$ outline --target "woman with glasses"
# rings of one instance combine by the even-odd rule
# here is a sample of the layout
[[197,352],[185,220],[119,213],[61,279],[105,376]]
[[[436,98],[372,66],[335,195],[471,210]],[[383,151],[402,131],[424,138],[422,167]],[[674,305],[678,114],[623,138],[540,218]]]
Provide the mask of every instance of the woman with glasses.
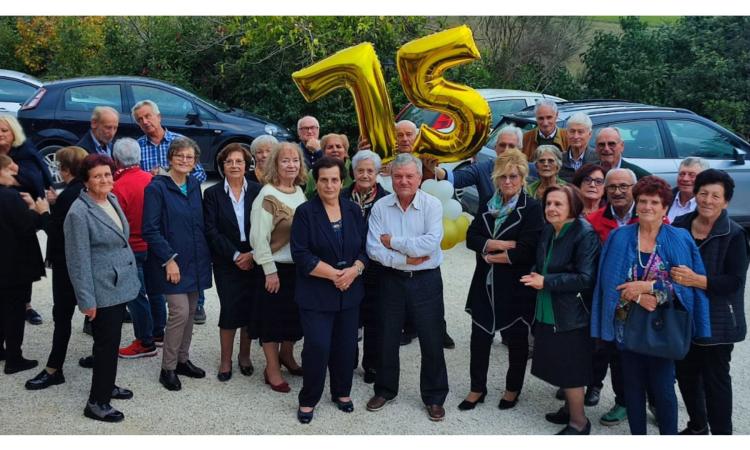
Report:
[[527,186],[527,192],[536,199],[540,200],[543,196],[546,189],[552,186],[563,186],[567,184],[558,174],[562,166],[562,154],[558,147],[551,145],[541,145],[535,150],[534,155],[535,166],[537,171],[538,179]]
[[604,188],[605,175],[602,166],[590,163],[586,163],[573,175],[572,184],[579,188],[581,192],[583,201],[583,207],[582,216],[585,217],[602,207],[604,203],[605,186]]

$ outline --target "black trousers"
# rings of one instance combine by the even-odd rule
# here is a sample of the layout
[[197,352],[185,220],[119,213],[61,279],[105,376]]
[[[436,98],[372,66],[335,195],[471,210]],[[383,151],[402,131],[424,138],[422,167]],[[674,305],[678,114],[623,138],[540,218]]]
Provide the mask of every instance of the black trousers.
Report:
[[14,365],[19,363],[22,358],[22,347],[25,325],[25,304],[31,295],[32,283],[23,285],[3,288],[0,289],[0,345],[4,343],[6,354],[6,365]]
[[625,406],[624,382],[620,357],[620,352],[617,348],[614,342],[598,340],[594,346],[592,365],[592,380],[591,387],[603,388],[603,381],[606,376],[608,367],[610,370],[610,377],[613,390],[615,394],[615,401],[618,405]]
[[406,314],[411,314],[419,341],[421,355],[420,388],[422,401],[428,405],[433,404],[442,405],[449,391],[447,372],[443,350],[443,322],[444,312],[442,279],[439,268],[407,273],[387,269],[383,271],[380,293],[380,310],[381,350],[374,390],[376,395],[390,400],[398,395],[400,368],[400,338]]
[[680,361],[676,361],[676,374],[679,386],[689,417],[688,427],[692,430],[697,431],[702,430],[709,426],[712,434],[721,435],[732,435],[732,388],[730,372],[731,355],[734,345],[726,344],[707,346],[699,346],[693,344],[685,358]]
[[52,281],[53,307],[52,312],[54,323],[52,346],[46,366],[60,371],[63,367],[66,356],[71,333],[72,319],[76,309],[77,303],[72,284],[71,284],[66,266],[59,267],[55,266],[52,272]]
[[[522,390],[528,358],[529,342],[528,338],[529,329],[523,322],[519,321],[501,332],[501,336],[508,346],[509,357],[508,355],[509,365],[506,374],[506,380],[505,389],[509,391],[518,392]],[[493,336],[472,323],[472,327],[470,343],[470,366],[471,392],[487,392],[487,379]]]
[[124,318],[125,303],[113,306],[97,308],[96,317],[92,322],[94,363],[89,401],[94,401],[100,403],[109,403],[116,378],[118,358],[118,352],[121,336],[122,322]]
[[362,368],[366,370],[376,370],[378,362],[378,357],[380,349],[379,321],[377,292],[375,287],[366,286],[366,290],[372,290],[373,294],[366,292],[365,297],[360,307],[360,323],[363,327],[362,362]]
[[302,366],[304,367],[303,386],[299,394],[299,405],[305,407],[315,407],[320,400],[324,389],[327,368],[329,372],[331,397],[350,397],[357,342],[357,335],[359,308],[350,308],[339,311],[317,311],[300,309],[299,315],[304,335],[304,340],[302,354]]

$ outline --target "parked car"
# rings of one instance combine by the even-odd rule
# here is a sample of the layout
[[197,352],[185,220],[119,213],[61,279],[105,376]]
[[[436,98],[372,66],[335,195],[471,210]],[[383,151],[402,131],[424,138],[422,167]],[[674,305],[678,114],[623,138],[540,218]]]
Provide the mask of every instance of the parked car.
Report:
[[16,116],[18,111],[23,103],[36,92],[36,90],[43,84],[39,80],[27,74],[10,70],[0,69],[0,114],[9,114]]
[[[745,227],[750,226],[750,202],[740,200],[750,194],[750,166],[747,162],[750,144],[739,136],[712,121],[686,109],[655,106],[630,102],[598,100],[594,101],[572,101],[559,104],[559,127],[565,127],[568,118],[575,112],[584,112],[591,118],[594,131],[588,147],[594,149],[596,132],[603,127],[618,127],[624,141],[624,157],[629,161],[664,179],[674,186],[680,162],[690,156],[704,158],[712,167],[726,171],[732,176],[736,184],[735,200],[730,205],[728,211],[731,217]],[[536,126],[533,108],[528,108],[517,113],[506,115],[498,127],[511,123],[527,131]],[[478,200],[476,190],[471,187],[461,190],[458,195],[466,210],[472,213],[476,213]],[[494,145],[499,130],[495,130],[483,149],[474,157],[478,161],[495,158]]]
[[131,109],[138,101],[149,99],[157,103],[161,113],[163,126],[171,131],[190,137],[198,143],[201,149],[200,162],[208,172],[216,172],[216,154],[228,144],[237,142],[249,145],[255,137],[265,134],[273,135],[281,141],[294,139],[292,135],[284,126],[259,116],[206,99],[168,83],[153,79],[140,77],[111,76],[69,79],[45,83],[22,106],[18,116],[20,122],[55,174],[54,152],[62,146],[73,145],[89,130],[92,110],[97,106],[109,106],[120,112],[120,122],[117,137],[141,137],[143,133],[131,117]]

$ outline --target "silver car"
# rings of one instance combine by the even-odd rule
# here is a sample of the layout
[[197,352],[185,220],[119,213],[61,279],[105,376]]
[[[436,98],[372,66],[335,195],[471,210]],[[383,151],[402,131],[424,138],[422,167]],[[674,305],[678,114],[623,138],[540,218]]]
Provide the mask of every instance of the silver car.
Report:
[[35,93],[38,88],[42,85],[42,82],[31,76],[23,73],[10,70],[0,69],[0,114],[8,114],[15,116],[23,103]]

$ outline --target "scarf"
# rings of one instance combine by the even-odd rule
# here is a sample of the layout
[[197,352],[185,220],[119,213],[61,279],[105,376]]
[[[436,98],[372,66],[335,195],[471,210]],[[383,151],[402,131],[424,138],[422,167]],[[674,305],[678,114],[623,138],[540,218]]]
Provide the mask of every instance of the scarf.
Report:
[[509,215],[515,208],[519,198],[520,192],[512,197],[507,203],[503,204],[502,195],[498,189],[487,203],[488,211],[495,219],[493,234],[496,234]]

